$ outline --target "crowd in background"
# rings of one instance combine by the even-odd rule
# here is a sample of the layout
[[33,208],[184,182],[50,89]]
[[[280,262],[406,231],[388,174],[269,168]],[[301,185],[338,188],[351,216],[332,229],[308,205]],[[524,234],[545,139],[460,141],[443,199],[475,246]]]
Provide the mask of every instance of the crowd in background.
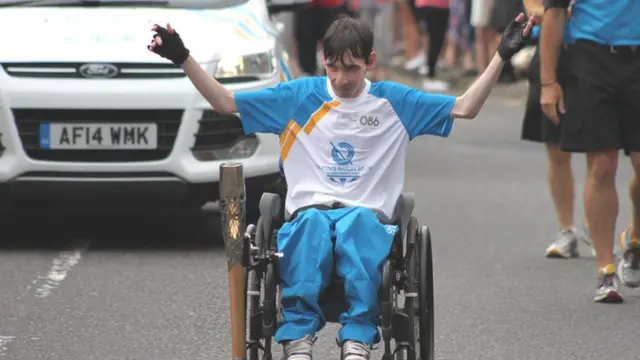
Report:
[[[475,76],[485,69],[496,50],[500,34],[511,20],[523,9],[521,0],[312,0],[310,7],[293,14],[292,53],[301,76],[317,74],[321,71],[321,60],[320,41],[333,20],[343,14],[357,16],[372,27],[376,40],[374,46],[378,60],[377,69],[371,76],[372,80],[383,80],[389,77],[390,70],[395,68],[421,75],[424,90],[434,92],[448,91],[451,85],[441,74],[454,69],[459,76]],[[514,82],[518,79],[512,66],[507,63],[499,82]]]

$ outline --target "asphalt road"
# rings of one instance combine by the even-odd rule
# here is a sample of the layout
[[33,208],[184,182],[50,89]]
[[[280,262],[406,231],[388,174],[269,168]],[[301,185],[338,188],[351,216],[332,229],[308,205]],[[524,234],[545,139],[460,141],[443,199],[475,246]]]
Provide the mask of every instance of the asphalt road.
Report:
[[[572,260],[547,260],[541,255],[557,227],[545,183],[545,157],[542,147],[519,141],[522,101],[509,90],[493,97],[475,122],[459,121],[449,139],[423,138],[413,142],[408,159],[407,191],[415,191],[419,200],[415,211],[421,221],[431,227],[434,238],[436,301],[436,355],[441,360],[517,360],[637,359],[640,291],[624,290],[627,302],[621,305],[593,304],[596,264],[588,249],[582,248],[583,258]],[[63,216],[46,215],[3,218],[0,225],[0,358],[15,360],[175,360],[228,359],[230,346],[225,256],[219,238],[207,236],[200,223],[220,221],[213,214],[190,218],[75,214]],[[317,352],[319,359],[337,359],[339,352],[334,343],[336,326],[329,326],[320,336]],[[619,191],[624,197],[631,170],[626,162],[618,174]],[[625,197],[621,204],[620,231],[629,217],[629,204]],[[574,162],[580,185],[584,174],[584,157],[578,156]]]

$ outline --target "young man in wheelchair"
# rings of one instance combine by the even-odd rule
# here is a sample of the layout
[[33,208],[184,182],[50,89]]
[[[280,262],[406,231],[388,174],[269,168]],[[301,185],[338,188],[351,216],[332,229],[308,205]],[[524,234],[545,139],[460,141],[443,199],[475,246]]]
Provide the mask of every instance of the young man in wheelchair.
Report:
[[288,188],[285,203],[287,213],[294,215],[278,231],[278,249],[283,255],[279,263],[282,292],[283,320],[275,335],[276,342],[283,344],[285,357],[289,360],[308,360],[312,358],[312,347],[316,334],[324,325],[324,319],[318,304],[320,294],[329,283],[335,259],[338,275],[344,279],[345,293],[350,305],[348,311],[340,316],[342,326],[338,338],[344,360],[369,359],[371,346],[379,340],[377,326],[380,306],[378,296],[382,280],[382,266],[390,251],[397,227],[379,222],[379,216],[390,218],[403,188],[408,142],[421,135],[449,136],[455,119],[474,119],[484,104],[505,63],[524,46],[534,21],[520,14],[505,31],[497,52],[488,68],[463,95],[458,97],[428,93],[393,82],[370,83],[364,76],[376,66],[372,31],[358,20],[346,17],[336,20],[327,32],[323,41],[326,76],[296,79],[266,90],[232,93],[210,76],[193,58],[174,29],[155,25],[150,50],[180,66],[203,96],[220,113],[239,113],[246,133],[271,133],[280,135],[282,160]]

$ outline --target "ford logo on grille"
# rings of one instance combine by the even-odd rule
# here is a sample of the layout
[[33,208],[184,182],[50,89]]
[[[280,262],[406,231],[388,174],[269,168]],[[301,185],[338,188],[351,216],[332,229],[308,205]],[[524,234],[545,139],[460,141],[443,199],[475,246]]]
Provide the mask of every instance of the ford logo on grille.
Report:
[[79,67],[78,71],[80,75],[86,78],[112,78],[118,75],[119,71],[118,67],[110,64],[85,64]]

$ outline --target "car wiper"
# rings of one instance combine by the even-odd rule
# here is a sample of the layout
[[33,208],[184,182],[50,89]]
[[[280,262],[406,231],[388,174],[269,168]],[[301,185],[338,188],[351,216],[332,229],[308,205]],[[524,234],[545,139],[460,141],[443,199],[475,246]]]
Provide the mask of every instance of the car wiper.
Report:
[[173,2],[169,0],[17,0],[13,1],[9,0],[0,0],[0,7],[21,6],[84,6],[88,7],[95,6],[146,6],[155,6],[162,5],[167,6]]

